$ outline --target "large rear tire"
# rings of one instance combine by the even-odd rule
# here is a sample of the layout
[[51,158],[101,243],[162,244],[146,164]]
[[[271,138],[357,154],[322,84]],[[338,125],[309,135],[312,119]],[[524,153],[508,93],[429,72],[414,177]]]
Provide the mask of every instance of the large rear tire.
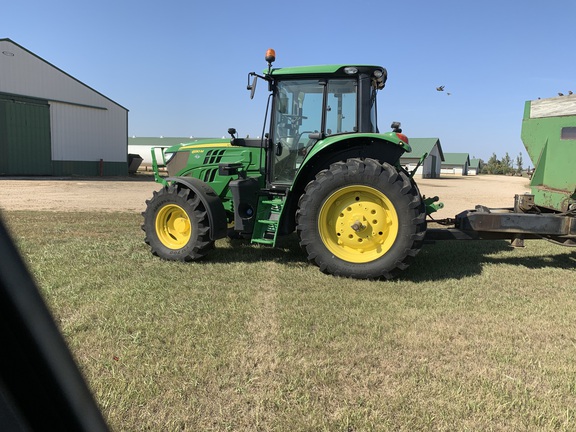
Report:
[[328,170],[321,171],[308,185],[300,199],[296,219],[300,244],[307,254],[309,260],[319,266],[324,273],[362,279],[391,279],[407,268],[421,248],[426,229],[425,208],[418,190],[406,175],[388,164],[369,159],[349,159],[349,161],[332,164]]
[[146,201],[147,207],[143,213],[144,221],[142,228],[146,234],[145,241],[150,247],[153,254],[167,260],[182,261],[191,261],[201,258],[214,248],[214,241],[210,240],[209,234],[210,230],[207,211],[199,197],[191,190],[185,187],[173,184],[164,187],[159,191],[155,191],[152,199]]

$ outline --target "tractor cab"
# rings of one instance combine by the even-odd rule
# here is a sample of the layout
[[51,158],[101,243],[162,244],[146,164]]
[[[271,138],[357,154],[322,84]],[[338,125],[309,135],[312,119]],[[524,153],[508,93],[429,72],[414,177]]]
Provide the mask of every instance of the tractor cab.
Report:
[[[266,56],[269,67],[263,77],[254,73],[248,75],[267,80],[273,97],[270,123],[267,183],[273,187],[292,186],[297,173],[306,157],[315,144],[329,137],[346,134],[365,133],[378,133],[377,119],[376,92],[384,87],[387,75],[386,69],[378,66],[340,65],[310,66],[272,69],[272,62],[276,59],[273,50],[269,50]],[[254,92],[255,82],[247,87]]]

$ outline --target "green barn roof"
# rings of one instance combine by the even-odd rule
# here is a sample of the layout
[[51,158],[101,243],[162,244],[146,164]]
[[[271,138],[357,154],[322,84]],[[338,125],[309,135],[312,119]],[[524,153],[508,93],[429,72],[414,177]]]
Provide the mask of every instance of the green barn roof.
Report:
[[460,165],[464,166],[466,164],[470,164],[469,154],[467,153],[446,153],[444,154],[445,158],[443,164],[444,165]]
[[470,168],[474,168],[479,169],[480,167],[480,159],[479,159],[473,158],[475,159],[470,159]]
[[430,153],[437,144],[439,152],[442,162],[444,159],[444,155],[441,147],[439,138],[409,138],[409,143],[412,149],[411,153],[402,155],[405,158],[414,158],[418,159],[425,153],[431,154]]

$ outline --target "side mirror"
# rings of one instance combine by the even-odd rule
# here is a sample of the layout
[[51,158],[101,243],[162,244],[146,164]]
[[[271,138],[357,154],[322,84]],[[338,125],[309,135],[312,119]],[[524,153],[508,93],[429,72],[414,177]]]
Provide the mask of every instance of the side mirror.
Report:
[[250,95],[250,99],[254,99],[253,98],[255,94],[257,82],[257,76],[254,76],[253,80],[251,85],[249,86],[251,91]]
[[[251,93],[250,94],[250,99],[253,99],[255,93],[257,81],[257,76],[255,72],[251,72],[248,74],[248,78],[247,91],[248,89]],[[250,83],[250,76],[254,76],[253,77],[252,83]]]

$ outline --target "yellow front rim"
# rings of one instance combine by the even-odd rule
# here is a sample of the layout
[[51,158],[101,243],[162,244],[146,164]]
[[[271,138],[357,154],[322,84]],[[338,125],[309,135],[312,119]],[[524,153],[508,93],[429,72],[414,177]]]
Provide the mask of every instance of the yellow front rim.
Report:
[[177,205],[173,204],[169,204],[161,208],[156,217],[155,227],[158,238],[164,246],[173,249],[179,249],[185,246],[190,240],[192,232],[192,228],[190,219],[184,209]]
[[383,193],[371,187],[359,185],[355,185],[342,188],[331,195],[321,207],[319,215],[318,225],[321,238],[325,246],[337,257],[347,262],[360,263],[370,262],[386,254],[392,246],[397,238],[399,225],[398,217],[393,204]]

